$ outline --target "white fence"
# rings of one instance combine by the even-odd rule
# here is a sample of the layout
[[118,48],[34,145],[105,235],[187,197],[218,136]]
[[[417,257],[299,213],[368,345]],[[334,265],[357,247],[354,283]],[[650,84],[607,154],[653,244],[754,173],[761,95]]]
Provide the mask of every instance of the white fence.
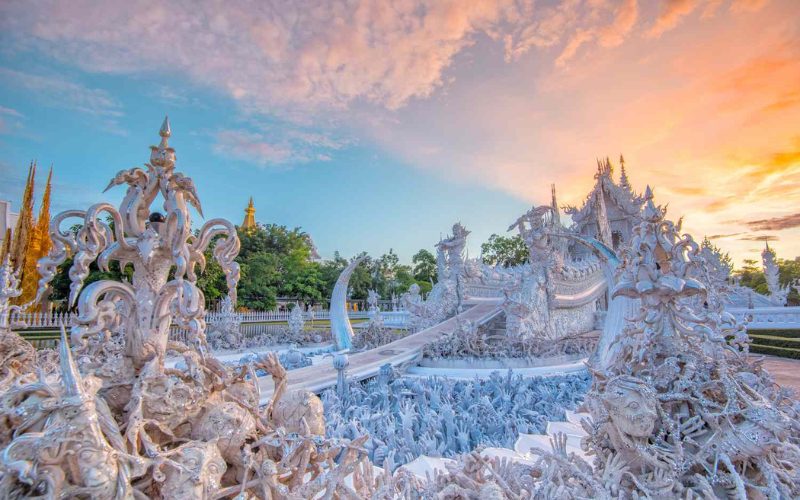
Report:
[[[67,326],[72,325],[72,320],[76,315],[72,313],[61,312],[47,313],[35,312],[33,313],[15,313],[10,315],[10,324],[15,325],[24,324],[25,328],[32,329],[42,328],[46,329],[57,328],[62,323]],[[242,323],[259,323],[288,322],[290,311],[251,311],[237,313]],[[317,311],[306,311],[304,315],[305,321],[318,320],[330,320],[330,310],[319,310]],[[208,324],[221,318],[222,312],[207,312],[205,319]],[[350,311],[348,314],[351,319],[367,318],[369,314],[365,311]]]
[[768,307],[764,308],[732,308],[725,310],[741,321],[746,321],[748,330],[765,330],[774,329],[778,330],[795,329],[800,329],[800,307]]
[[399,311],[383,311],[380,313],[382,317],[384,326],[391,328],[407,328],[409,323],[410,313],[404,310]]
[[76,316],[74,313],[60,312],[48,313],[36,312],[32,313],[12,313],[8,320],[14,329],[17,325],[24,324],[26,328],[57,328],[61,324],[68,326],[72,323],[72,318]]
[[[242,323],[286,322],[288,321],[291,313],[288,311],[251,311],[247,312],[241,312],[237,313]],[[330,320],[330,310],[316,310],[314,311],[308,311],[304,312],[304,318],[306,321],[317,320]],[[367,318],[369,314],[365,311],[349,311],[348,314],[351,319]],[[206,322],[210,323],[220,318],[223,313],[219,312],[210,312],[206,314]]]

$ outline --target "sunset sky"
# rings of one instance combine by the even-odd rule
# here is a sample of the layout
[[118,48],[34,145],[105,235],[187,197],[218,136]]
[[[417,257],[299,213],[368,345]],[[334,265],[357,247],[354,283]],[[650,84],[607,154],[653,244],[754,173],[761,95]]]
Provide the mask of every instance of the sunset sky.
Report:
[[18,205],[28,161],[55,167],[54,209],[80,208],[99,200],[120,201],[122,190],[100,193],[115,172],[146,162],[163,116],[170,115],[179,169],[195,179],[205,214],[240,221],[248,198],[254,196],[258,220],[302,227],[312,234],[324,258],[338,250],[348,257],[365,250],[376,256],[394,248],[406,262],[418,248],[430,248],[458,219],[471,230],[471,256],[492,231],[500,233],[529,205],[549,202],[550,184],[556,183],[561,203],[580,204],[592,184],[596,158],[624,154],[630,180],[639,191],[650,184],[673,218],[684,216],[684,228],[699,240],[706,234],[737,260],[757,258],[766,238],[784,259],[800,255],[800,0],[682,0],[290,1],[3,1],[0,6],[0,197]]

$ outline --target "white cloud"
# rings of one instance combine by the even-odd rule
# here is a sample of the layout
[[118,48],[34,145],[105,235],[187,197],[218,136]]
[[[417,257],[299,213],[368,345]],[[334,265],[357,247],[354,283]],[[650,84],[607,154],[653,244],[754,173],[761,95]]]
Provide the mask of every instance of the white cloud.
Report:
[[447,73],[457,55],[483,37],[504,44],[506,60],[516,59],[534,47],[548,47],[565,43],[575,46],[574,34],[592,33],[585,41],[598,38],[602,45],[616,45],[626,37],[637,18],[637,0],[568,0],[548,3],[529,0],[402,0],[387,2],[336,0],[287,2],[191,0],[170,2],[113,0],[101,3],[85,0],[44,2],[7,1],[0,5],[0,26],[18,48],[34,48],[91,71],[131,73],[171,70],[222,92],[263,113],[290,117],[310,111],[343,109],[358,101],[394,111],[416,98],[426,98],[448,82]]
[[0,80],[18,87],[26,89],[39,99],[50,105],[91,115],[116,118],[123,115],[121,104],[104,90],[90,88],[61,77],[28,73],[8,68],[0,68]]

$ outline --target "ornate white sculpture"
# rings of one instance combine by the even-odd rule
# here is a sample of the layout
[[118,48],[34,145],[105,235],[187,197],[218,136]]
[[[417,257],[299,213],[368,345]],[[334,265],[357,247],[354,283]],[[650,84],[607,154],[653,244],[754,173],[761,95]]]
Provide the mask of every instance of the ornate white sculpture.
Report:
[[18,297],[22,294],[18,275],[14,270],[8,254],[0,267],[0,332],[9,332],[11,326],[10,322],[12,312],[20,310],[20,307],[11,305],[11,299]]
[[367,304],[369,313],[373,314],[379,311],[378,303],[380,299],[380,296],[376,290],[370,289],[368,291]]
[[466,244],[466,239],[470,233],[459,221],[451,227],[453,234],[436,245],[437,251],[438,275],[440,280],[447,276],[454,278],[460,273],[464,262],[464,251]]
[[220,313],[214,320],[208,324],[207,336],[207,340],[212,349],[238,349],[244,347],[244,339],[241,332],[241,317],[236,313],[233,301],[228,294],[222,299]]
[[786,305],[787,300],[790,289],[789,285],[782,286],[780,283],[780,274],[778,266],[775,259],[775,252],[769,246],[767,242],[765,248],[762,252],[762,258],[763,268],[767,284],[770,294],[770,298],[775,305],[782,306]]
[[7,255],[0,267],[0,392],[4,392],[23,377],[29,380],[34,380],[34,371],[37,358],[36,351],[31,344],[11,330],[11,326],[25,326],[23,325],[12,325],[10,318],[12,312],[19,312],[21,307],[11,305],[10,300],[21,295],[20,280],[15,272],[8,256]]
[[289,316],[288,322],[288,326],[291,333],[295,338],[300,338],[304,328],[305,323],[304,314],[301,306],[297,302],[292,309]]
[[346,350],[352,348],[353,329],[349,319],[347,308],[347,293],[349,286],[349,280],[356,268],[367,256],[364,256],[353,260],[342,272],[337,280],[332,293],[330,305],[330,320],[332,337],[336,350]]
[[[204,264],[203,250],[215,240],[214,254],[226,274],[233,303],[239,270],[234,261],[240,245],[234,225],[218,218],[206,222],[196,234],[192,232],[187,202],[201,211],[191,180],[174,171],[175,151],[167,145],[171,130],[165,119],[159,146],[152,148],[150,164],[119,173],[110,185],[128,183],[128,192],[119,210],[104,202],[85,211],[68,211],[54,218],[51,230],[54,242],[53,252],[39,262],[41,293],[69,252],[74,258],[70,303],[78,303],[79,314],[69,339],[62,328],[59,370],[53,374],[41,369],[32,380],[30,374],[10,369],[11,382],[0,389],[0,491],[4,497],[87,498],[298,498],[343,495],[350,491],[343,480],[365,461],[359,442],[324,440],[320,399],[304,391],[286,394],[286,373],[274,353],[238,370],[229,369],[206,352],[203,296],[196,286],[195,266]],[[133,283],[98,281],[80,290],[92,261],[104,269],[112,259],[134,267]],[[276,386],[270,403],[261,410],[256,368],[271,375]],[[169,325],[173,322],[191,331],[190,344],[168,340]],[[77,234],[60,231],[61,222],[70,217],[80,217],[84,224]],[[184,368],[166,368],[167,353],[182,355]],[[149,209],[159,192],[164,200],[163,215]],[[373,487],[354,477],[354,486],[362,490]],[[111,226],[98,217],[103,211],[114,220]]]
[[[624,252],[624,261],[614,295],[638,299],[642,307],[616,339],[620,345],[604,372],[597,371],[587,401],[594,423],[583,423],[589,435],[584,442],[585,449],[596,456],[593,467],[575,455],[568,456],[558,444],[538,465],[541,482],[532,493],[601,498],[642,496],[657,497],[754,497],[796,498],[800,492],[797,410],[772,388],[771,379],[756,365],[752,365],[736,345],[725,340],[738,326],[729,317],[697,304],[695,298],[708,296],[708,286],[697,279],[704,264],[697,245],[688,234],[682,236],[648,197],[643,216],[644,222],[634,230],[631,249]],[[554,491],[549,483],[556,483],[560,488]]]
[[410,328],[416,331],[424,329],[439,323],[456,312],[458,301],[456,280],[447,277],[436,283],[426,299],[421,297],[419,285],[415,283],[410,286],[409,291],[400,296],[400,301],[403,309],[410,313]]

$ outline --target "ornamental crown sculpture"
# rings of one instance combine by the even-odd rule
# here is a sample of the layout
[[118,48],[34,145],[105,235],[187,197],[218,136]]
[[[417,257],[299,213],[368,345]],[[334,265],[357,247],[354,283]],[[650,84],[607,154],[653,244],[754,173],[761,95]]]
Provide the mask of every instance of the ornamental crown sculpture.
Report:
[[[58,268],[69,255],[73,255],[69,301],[70,306],[78,305],[78,317],[71,333],[72,343],[79,344],[87,336],[106,331],[116,333],[126,341],[126,351],[138,370],[150,359],[163,357],[166,351],[169,328],[172,322],[189,330],[198,345],[205,345],[204,296],[196,286],[196,267],[205,268],[205,250],[215,241],[213,255],[224,271],[231,298],[235,302],[240,267],[234,261],[240,246],[235,226],[225,219],[211,219],[202,226],[197,234],[192,234],[189,204],[202,216],[201,206],[192,179],[175,170],[176,151],[168,145],[171,132],[169,121],[165,118],[159,133],[161,139],[158,146],[151,146],[150,162],[143,169],[138,167],[118,172],[105,189],[126,184],[127,192],[118,209],[108,203],[95,204],[85,211],[70,210],[53,217],[50,230],[54,245],[50,253],[37,266],[41,277],[37,297],[42,297]],[[121,270],[132,264],[133,276],[131,283],[102,280],[83,287],[91,263],[95,261],[101,270],[107,270],[111,261],[117,261]],[[82,218],[82,225],[76,233],[60,229],[64,220]],[[159,193],[163,198],[162,212],[150,208]]]
[[[234,261],[240,246],[235,226],[224,219],[211,219],[193,233],[188,203],[200,211],[200,203],[191,179],[175,171],[175,151],[169,146],[170,128],[166,119],[160,131],[161,144],[152,147],[148,165],[118,172],[108,187],[125,184],[129,187],[119,209],[108,203],[97,203],[85,211],[71,210],[55,216],[50,227],[54,245],[49,255],[39,261],[41,297],[60,265],[72,256],[70,300],[78,309],[69,340],[63,325],[59,354],[39,356],[25,340],[5,333],[0,357],[9,361],[6,372],[0,374],[0,495],[4,498],[234,498],[306,498],[342,496],[349,490],[344,478],[358,468],[370,468],[362,446],[367,436],[352,441],[326,439],[322,403],[316,395],[302,389],[287,389],[287,374],[275,353],[253,359],[247,366],[231,369],[206,352],[203,293],[196,286],[195,268],[203,268],[209,247],[225,273],[232,303],[240,270]],[[132,281],[101,280],[83,287],[92,262],[105,271],[114,260],[122,269],[133,266]],[[272,395],[262,399],[259,372],[272,376]],[[172,324],[189,330],[188,342],[168,336]],[[72,217],[83,222],[77,231],[62,231],[61,224]],[[371,488],[373,483],[354,478],[353,488]],[[159,194],[164,198],[161,211],[150,208]],[[6,275],[3,282],[13,288],[13,276]],[[175,363],[164,363],[168,353]]]

